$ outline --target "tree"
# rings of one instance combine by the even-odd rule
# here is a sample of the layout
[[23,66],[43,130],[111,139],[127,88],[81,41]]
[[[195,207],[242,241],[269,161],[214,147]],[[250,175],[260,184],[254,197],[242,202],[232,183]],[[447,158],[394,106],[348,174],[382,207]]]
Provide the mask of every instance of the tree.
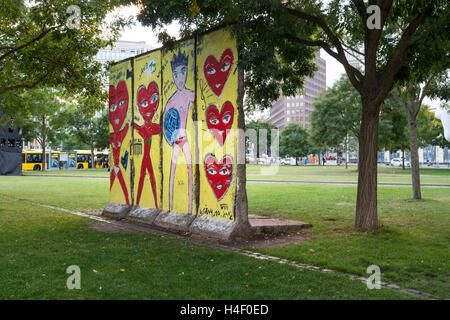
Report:
[[[417,125],[417,118],[424,99],[427,96],[431,98],[440,98],[448,101],[450,94],[450,81],[448,73],[448,68],[450,64],[450,59],[448,53],[450,50],[450,44],[448,41],[440,45],[448,48],[447,54],[440,57],[434,61],[435,66],[429,70],[425,70],[419,73],[410,75],[409,80],[401,82],[392,90],[392,95],[403,108],[407,115],[409,125],[410,137],[411,166],[412,172],[412,182],[413,198],[417,199],[421,199],[419,159],[418,149],[419,147]],[[442,69],[445,71],[436,71],[436,69]]]
[[409,149],[409,137],[410,135],[406,113],[396,101],[390,97],[391,98],[386,99],[381,108],[379,137],[378,138],[379,150],[384,149],[389,151],[392,153],[398,150],[402,150],[402,168],[405,169],[405,151]]
[[[415,1],[370,0],[368,5],[362,0],[341,1],[331,0],[324,4],[320,1],[282,0],[223,0],[124,0],[138,3],[141,10],[138,19],[144,24],[157,29],[175,20],[180,23],[182,36],[191,33],[196,29],[204,30],[223,25],[233,24],[240,43],[239,64],[245,71],[245,84],[249,98],[263,107],[269,107],[271,102],[278,98],[281,91],[289,97],[303,84],[303,76],[312,74],[311,60],[314,49],[321,48],[342,64],[350,81],[360,95],[362,107],[359,141],[359,162],[355,225],[356,229],[371,230],[378,228],[377,203],[377,161],[379,114],[381,105],[396,80],[404,75],[402,68],[427,69],[430,63],[417,63],[423,52],[436,55],[448,53],[438,45],[441,41],[448,38],[450,12],[446,1],[419,0]],[[354,56],[364,62],[364,70],[361,71],[349,64],[348,55]],[[160,33],[160,39],[168,40],[167,33]]]
[[[310,133],[311,139],[314,145],[322,149],[327,149],[331,147],[335,147],[344,141],[344,147],[346,154],[348,149],[350,138],[349,136],[359,137],[359,126],[361,115],[361,105],[358,92],[353,87],[347,77],[343,77],[330,88],[324,91],[313,104],[314,109],[311,115],[311,126]],[[347,157],[345,157],[346,161],[346,169],[347,167]]]
[[112,44],[118,37],[120,29],[129,22],[121,18],[115,18],[108,22],[105,16],[118,4],[119,0],[96,0],[90,1],[76,0],[66,1],[52,0],[36,1],[14,0],[3,0],[0,10],[0,100],[5,113],[14,119],[26,105],[22,98],[22,93],[27,90],[35,88],[56,87],[64,87],[68,92],[80,94],[87,99],[95,98],[101,95],[101,65],[93,60],[99,49]]
[[42,150],[42,170],[46,171],[46,148],[48,145],[57,143],[57,131],[65,126],[61,121],[58,113],[62,106],[61,102],[56,98],[57,94],[56,90],[50,89],[35,89],[29,91],[24,94],[24,99],[29,104],[25,109],[31,111],[30,113],[24,114],[18,119],[15,120],[22,125],[23,139],[27,141],[37,140],[41,146]]
[[[430,145],[437,146],[444,148],[450,148],[450,142],[445,139],[443,132],[444,132],[442,122],[435,118],[434,112],[431,112],[428,106],[424,105],[419,112],[417,119],[418,137],[418,145],[422,147]],[[445,108],[445,104],[440,106]]]
[[89,112],[87,106],[80,105],[73,108],[67,108],[61,115],[67,119],[67,128],[66,133],[69,137],[74,138],[80,144],[88,145],[91,152],[91,158],[94,165],[94,149],[103,149],[109,146],[108,110],[104,110],[101,114],[96,116]]
[[291,122],[285,127],[281,133],[280,140],[280,156],[283,157],[289,156],[291,157],[295,157],[296,161],[296,165],[298,165],[298,158],[305,157],[310,153],[310,146],[308,142],[308,133],[299,123]]
[[[272,134],[272,130],[276,130],[278,128],[274,124],[269,121],[255,120],[257,121],[251,121],[245,125],[247,131],[250,130],[255,130],[256,134],[256,137],[259,137],[258,143],[256,143],[256,157],[259,158],[260,154],[264,154],[271,155],[271,151]],[[261,147],[264,147],[265,150],[261,150]],[[261,142],[265,140],[265,145]]]

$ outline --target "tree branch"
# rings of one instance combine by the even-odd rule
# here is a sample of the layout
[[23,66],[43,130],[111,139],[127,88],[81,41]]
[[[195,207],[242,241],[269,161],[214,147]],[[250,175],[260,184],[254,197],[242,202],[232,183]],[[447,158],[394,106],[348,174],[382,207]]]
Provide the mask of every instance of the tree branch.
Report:
[[422,22],[424,17],[422,13],[414,19],[409,25],[403,33],[392,56],[388,62],[384,70],[378,77],[378,82],[383,82],[381,86],[384,90],[380,90],[378,94],[377,99],[382,101],[391,88],[394,78],[402,66],[404,62],[405,58],[405,54],[410,45],[409,42],[418,27]]
[[296,37],[294,38],[300,39],[300,43],[311,46],[320,46],[328,53],[341,63],[344,67],[349,78],[353,86],[360,92],[361,90],[361,82],[363,78],[362,74],[355,68],[350,65],[345,55],[345,52],[339,39],[333,32],[322,18],[308,14],[304,12],[291,8],[287,8],[287,11],[289,14],[301,19],[314,23],[320,27],[325,33],[335,48],[336,48],[337,52],[331,50],[330,46],[324,42],[312,41],[307,40]]
[[359,91],[361,90],[361,83],[363,76],[358,69],[351,66],[346,59],[344,54],[344,59],[338,53],[334,52],[326,42],[319,40],[309,40],[301,38],[291,34],[286,34],[287,37],[293,41],[309,46],[320,47],[324,49],[329,55],[333,57],[341,63],[345,68],[351,82],[354,87]]
[[31,89],[35,87],[43,80],[47,77],[54,71],[56,67],[52,67],[54,68],[49,69],[43,76],[39,78],[35,81],[31,83],[27,83],[19,84],[7,87],[0,88],[0,95],[5,93],[5,92],[17,89],[24,88]]
[[0,56],[0,61],[2,60],[9,55],[22,49],[23,48],[28,46],[35,42],[40,40],[41,39],[51,31],[56,29],[60,27],[58,24],[57,26],[55,26],[43,31],[43,32],[34,38],[27,42],[17,47],[15,47],[10,50],[4,54]]
[[419,100],[419,106],[421,106],[423,101],[425,97],[425,92],[427,88],[431,83],[434,78],[438,73],[439,72],[434,72],[429,78],[422,89],[422,92],[420,93]]

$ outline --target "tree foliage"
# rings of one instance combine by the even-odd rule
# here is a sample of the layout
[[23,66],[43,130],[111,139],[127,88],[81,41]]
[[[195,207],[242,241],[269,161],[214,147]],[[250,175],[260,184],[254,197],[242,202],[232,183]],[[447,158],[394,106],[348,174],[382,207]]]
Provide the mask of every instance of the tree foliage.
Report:
[[450,148],[450,142],[446,140],[443,134],[443,126],[441,121],[435,118],[434,113],[430,111],[429,106],[423,106],[421,109],[417,118],[418,126],[419,145],[423,147],[430,145],[434,146],[438,146],[442,148]]
[[343,77],[330,88],[322,92],[318,99],[313,103],[314,109],[311,115],[311,128],[310,133],[313,144],[317,146],[326,148],[335,147],[341,143],[349,135],[356,137],[359,135],[359,127],[361,116],[361,103],[359,95],[346,77]]
[[380,119],[380,126],[378,138],[380,150],[384,149],[393,153],[399,150],[405,151],[409,149],[409,132],[408,121],[406,113],[402,106],[396,102],[393,98],[389,98],[382,104]]
[[285,157],[287,156],[296,158],[296,164],[297,162],[298,158],[307,156],[310,152],[310,146],[308,142],[308,133],[300,124],[295,122],[292,122],[285,126],[280,136],[280,141],[279,152],[281,157]]
[[[120,29],[129,22],[117,17],[108,22],[106,15],[118,4],[119,0],[94,0],[90,1],[76,0],[50,0],[36,1],[14,0],[3,0],[0,9],[0,107],[4,108],[4,113],[13,118],[22,111],[26,104],[23,94],[27,90],[35,88],[56,87],[63,87],[72,94],[79,94],[81,99],[97,99],[102,96],[102,80],[100,64],[93,59],[99,49],[111,44],[117,39]],[[74,22],[75,13],[68,10],[70,5],[76,5],[80,10],[80,22],[78,27],[67,23]]]

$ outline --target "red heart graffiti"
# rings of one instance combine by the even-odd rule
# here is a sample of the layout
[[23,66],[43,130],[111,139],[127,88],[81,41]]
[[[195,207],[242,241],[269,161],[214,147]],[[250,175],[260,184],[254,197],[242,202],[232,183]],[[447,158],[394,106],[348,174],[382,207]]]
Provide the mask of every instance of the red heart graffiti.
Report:
[[205,156],[204,165],[207,179],[218,201],[222,199],[232,183],[233,177],[232,175],[233,171],[233,160],[231,155],[225,155],[220,163],[218,163],[216,157],[210,153]]
[[117,85],[117,87],[110,85],[109,90],[109,119],[112,126],[115,132],[119,131],[126,117],[129,99],[128,91],[127,87],[126,82],[122,80]]
[[144,85],[140,85],[138,89],[137,97],[138,107],[141,114],[144,118],[146,122],[151,122],[155,112],[158,107],[159,101],[159,93],[157,83],[153,81],[149,83],[148,89]]
[[213,55],[210,55],[206,58],[203,69],[205,77],[212,91],[213,91],[218,98],[221,94],[233,65],[234,57],[232,50],[228,48],[223,51],[219,62]]
[[206,110],[206,119],[207,125],[212,134],[213,134],[220,145],[223,146],[228,133],[232,127],[234,116],[234,108],[231,102],[227,101],[222,106],[221,112],[220,113],[216,105],[210,104]]

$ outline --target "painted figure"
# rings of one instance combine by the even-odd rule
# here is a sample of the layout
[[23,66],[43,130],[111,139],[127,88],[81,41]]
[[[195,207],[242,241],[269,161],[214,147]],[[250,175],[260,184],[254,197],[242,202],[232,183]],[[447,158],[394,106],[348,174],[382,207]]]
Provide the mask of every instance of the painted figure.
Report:
[[159,92],[158,87],[155,81],[151,81],[147,89],[143,84],[138,88],[137,97],[137,101],[140,114],[142,115],[145,121],[144,125],[135,127],[138,132],[142,137],[144,141],[144,155],[141,166],[141,171],[137,196],[136,205],[139,205],[146,172],[148,171],[155,204],[155,208],[158,208],[157,196],[155,179],[150,154],[152,136],[160,133],[160,125],[152,123],[152,119],[159,105]]
[[109,90],[109,119],[114,132],[110,134],[110,142],[113,154],[114,162],[110,178],[110,189],[112,188],[115,178],[118,178],[127,204],[130,205],[126,184],[119,166],[121,145],[129,129],[129,123],[121,130],[122,125],[125,120],[127,113],[129,99],[128,90],[125,81],[121,80],[117,85],[117,87],[110,85]]
[[187,118],[191,107],[195,98],[195,92],[186,88],[186,82],[188,70],[188,55],[186,55],[179,50],[178,55],[174,55],[171,63],[173,80],[177,88],[177,90],[169,99],[165,109],[164,120],[164,135],[169,145],[173,147],[170,172],[169,193],[169,210],[173,209],[173,199],[174,181],[177,161],[180,150],[182,150],[185,157],[188,169],[189,210],[189,213],[192,213],[193,186],[192,171],[192,163],[190,147],[187,137],[186,128]]

